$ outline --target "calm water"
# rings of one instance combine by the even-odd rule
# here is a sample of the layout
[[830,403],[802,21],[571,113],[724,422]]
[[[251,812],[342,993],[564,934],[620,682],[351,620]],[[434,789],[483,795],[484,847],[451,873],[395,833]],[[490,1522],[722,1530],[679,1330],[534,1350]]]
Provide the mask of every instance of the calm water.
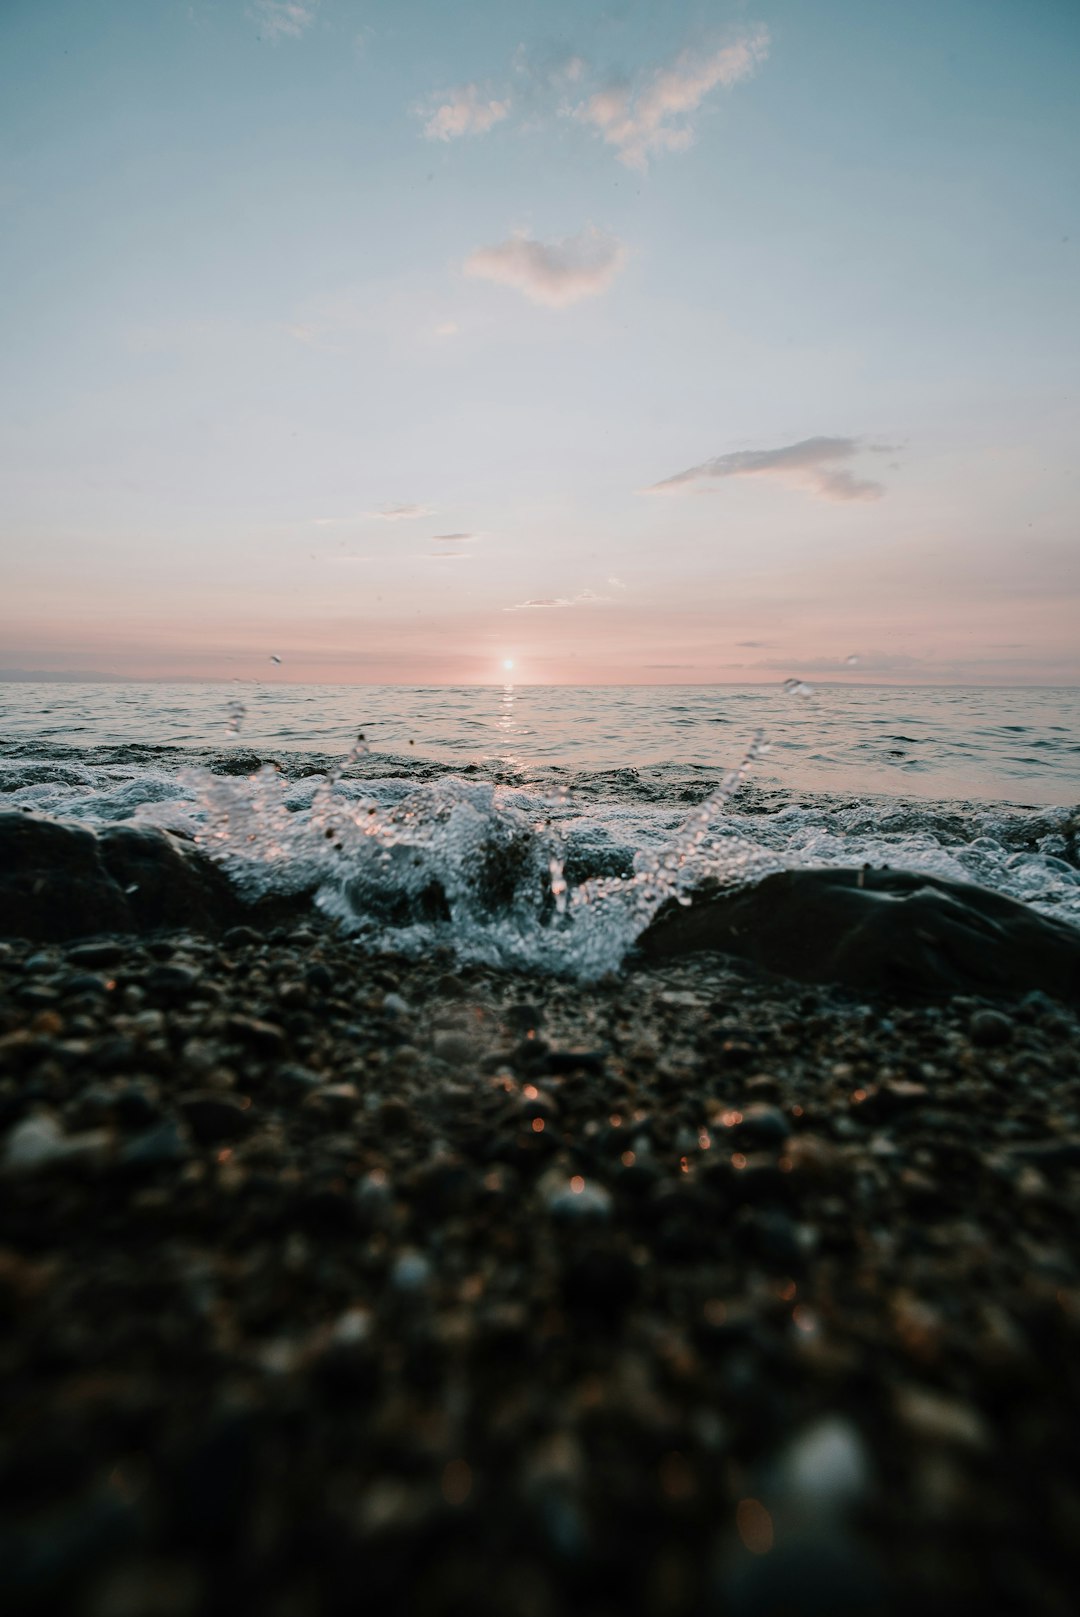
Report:
[[1001,689],[820,687],[807,695],[789,695],[780,687],[495,687],[435,688],[222,684],[64,685],[0,684],[0,743],[39,741],[86,747],[131,743],[199,749],[230,747],[346,753],[362,729],[373,752],[432,759],[455,766],[494,758],[525,772],[543,762],[583,770],[687,764],[714,771],[731,765],[752,732],[762,728],[771,748],[754,778],[790,789],[1065,806],[1080,801],[1080,691],[1073,689]]
[[225,685],[72,686],[0,685],[0,804],[96,825],[130,820],[171,829],[202,843],[247,895],[302,891],[372,946],[418,952],[447,943],[460,957],[592,976],[616,968],[662,902],[687,902],[705,878],[736,884],[790,866],[882,864],[980,883],[1062,919],[1080,923],[1080,694],[1072,690],[946,690],[845,687],[790,693],[778,688],[380,688]]

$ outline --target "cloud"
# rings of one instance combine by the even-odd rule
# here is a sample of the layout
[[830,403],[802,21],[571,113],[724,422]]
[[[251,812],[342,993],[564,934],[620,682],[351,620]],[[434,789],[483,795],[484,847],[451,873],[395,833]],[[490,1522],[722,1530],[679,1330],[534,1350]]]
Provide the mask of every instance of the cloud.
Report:
[[435,514],[434,509],[421,504],[400,504],[377,511],[366,512],[365,516],[370,519],[392,521],[413,520]]
[[707,54],[683,51],[671,65],[653,71],[636,89],[624,84],[611,84],[595,92],[574,109],[574,116],[598,131],[606,143],[615,147],[620,162],[639,171],[647,168],[650,157],[660,153],[687,149],[695,139],[690,117],[715,87],[728,88],[749,76],[768,53],[769,35],[764,26],[747,31],[724,47]]
[[465,274],[514,288],[535,303],[558,309],[607,291],[626,261],[627,249],[619,240],[592,227],[575,236],[549,243],[540,242],[520,233],[497,245],[476,250],[464,261]]
[[[775,449],[739,451],[716,457],[679,473],[645,489],[645,493],[676,493],[696,483],[733,477],[769,477],[786,482],[819,498],[839,502],[877,500],[886,492],[881,484],[858,478],[832,463],[852,458],[862,450],[862,444],[855,438],[815,437]],[[872,446],[871,453],[889,452],[884,446]]]
[[300,38],[314,20],[319,0],[256,0],[247,14],[259,27],[263,36],[276,43],[285,38]]
[[452,543],[466,543],[473,542],[477,539],[478,535],[471,532],[459,532],[461,533],[437,534],[432,536],[432,539],[437,542]]
[[420,110],[420,116],[425,117],[424,134],[428,139],[446,141],[464,136],[485,133],[509,115],[511,100],[483,99],[477,84],[471,83],[437,97],[438,105]]
[[504,608],[505,611],[510,612],[539,609],[551,609],[572,607],[581,604],[608,602],[611,598],[586,589],[571,597],[545,598],[535,598]]

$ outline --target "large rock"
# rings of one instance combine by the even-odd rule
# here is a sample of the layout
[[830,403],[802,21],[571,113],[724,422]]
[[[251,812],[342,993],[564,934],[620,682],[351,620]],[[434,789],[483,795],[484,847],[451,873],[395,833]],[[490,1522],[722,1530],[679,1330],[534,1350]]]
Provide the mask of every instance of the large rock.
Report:
[[132,933],[169,928],[189,928],[211,934],[243,920],[268,927],[288,918],[306,904],[306,896],[269,900],[254,907],[244,906],[221,871],[194,845],[156,828],[116,824],[96,834],[86,828],[19,813],[1,813],[0,818],[0,935],[42,941],[61,941],[103,933]]
[[867,869],[793,870],[771,874],[754,886],[735,891],[702,890],[690,908],[666,905],[643,935],[638,948],[647,959],[660,960],[699,950],[714,950],[748,959],[766,971],[808,982],[834,982],[860,988],[919,993],[980,992],[1000,994],[1040,989],[1067,1000],[1080,1000],[1080,930],[1046,918],[1024,904],[976,886],[915,873]]
[[212,931],[241,919],[242,907],[223,872],[191,844],[152,827],[142,827],[120,823],[108,826],[97,834],[102,863],[124,895],[138,930],[173,927],[190,927],[199,931]]
[[124,894],[103,864],[98,840],[91,831],[18,813],[4,813],[0,815],[0,935],[22,937],[39,941],[56,941],[102,932],[130,932],[136,928]]

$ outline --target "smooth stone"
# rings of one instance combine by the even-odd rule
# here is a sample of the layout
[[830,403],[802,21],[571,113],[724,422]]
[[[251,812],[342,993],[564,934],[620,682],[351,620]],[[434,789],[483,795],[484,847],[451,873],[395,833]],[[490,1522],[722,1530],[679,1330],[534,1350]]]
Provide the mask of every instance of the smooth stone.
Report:
[[730,1130],[730,1138],[740,1145],[758,1146],[781,1145],[791,1133],[791,1123],[787,1116],[777,1108],[763,1103],[752,1103],[743,1110],[742,1121]]
[[700,950],[714,950],[748,959],[765,971],[809,982],[835,982],[858,988],[915,994],[1022,993],[1035,987],[1070,1001],[1080,1001],[1080,930],[1044,917],[1026,905],[983,888],[918,873],[864,868],[791,870],[773,873],[754,885],[734,890],[703,888],[688,909],[673,903],[664,907],[639,940],[640,952],[649,960],[665,960]]
[[981,1047],[998,1047],[1009,1043],[1013,1037],[1014,1025],[1010,1017],[996,1011],[988,1009],[977,1011],[971,1016],[968,1026],[969,1035],[973,1043]]
[[118,1166],[133,1173],[152,1172],[155,1168],[170,1166],[185,1161],[191,1153],[187,1138],[174,1119],[166,1119],[155,1127],[133,1138],[121,1148],[118,1158]]
[[104,1160],[110,1141],[109,1131],[102,1129],[66,1136],[57,1121],[47,1113],[27,1118],[12,1128],[7,1135],[1,1167],[4,1174],[16,1175],[34,1173],[62,1165],[68,1166],[97,1164]]
[[586,1181],[580,1189],[575,1189],[572,1183],[563,1182],[559,1187],[552,1190],[547,1197],[547,1208],[554,1220],[566,1223],[605,1223],[611,1216],[613,1202],[611,1194],[604,1187]]

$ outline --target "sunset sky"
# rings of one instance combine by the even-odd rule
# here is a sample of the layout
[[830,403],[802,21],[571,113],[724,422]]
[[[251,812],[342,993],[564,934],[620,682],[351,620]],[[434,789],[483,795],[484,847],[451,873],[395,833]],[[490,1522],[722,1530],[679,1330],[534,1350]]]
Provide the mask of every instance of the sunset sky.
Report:
[[0,667],[173,677],[465,683],[514,676],[536,682],[759,682],[795,675],[905,683],[1080,683],[1080,106],[1080,7],[1072,0],[762,0],[761,5],[499,0],[3,0],[0,20]]

